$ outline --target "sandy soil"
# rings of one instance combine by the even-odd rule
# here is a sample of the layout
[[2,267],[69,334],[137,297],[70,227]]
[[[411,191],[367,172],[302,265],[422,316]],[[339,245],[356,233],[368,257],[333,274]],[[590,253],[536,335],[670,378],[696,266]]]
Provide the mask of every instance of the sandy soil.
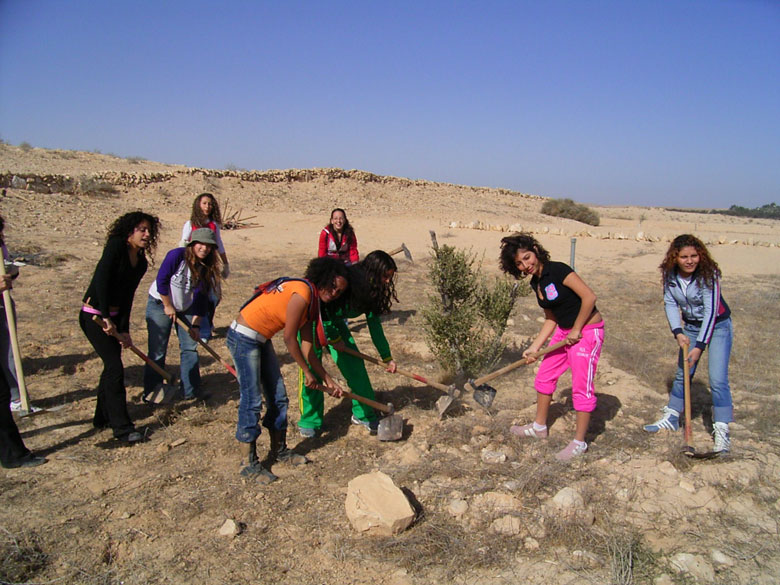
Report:
[[[9,188],[0,204],[11,254],[29,260],[14,289],[27,384],[34,404],[62,409],[18,421],[27,445],[50,458],[46,465],[30,470],[0,470],[1,580],[68,583],[383,583],[398,585],[450,581],[470,584],[616,582],[614,542],[636,553],[635,582],[775,583],[780,570],[778,531],[780,464],[776,393],[780,367],[770,348],[780,324],[780,223],[637,207],[596,208],[603,220],[598,229],[540,214],[542,199],[511,192],[440,184],[409,184],[348,180],[266,183],[188,174],[180,167],[94,154],[0,146],[0,172],[79,175],[107,171],[175,173],[167,182],[121,188],[117,195],[45,194]],[[575,422],[565,381],[555,405],[550,441],[530,445],[512,440],[506,429],[515,420],[527,421],[533,410],[532,369],[521,369],[492,383],[500,392],[489,415],[468,401],[440,422],[433,405],[440,392],[368,367],[376,388],[407,419],[404,440],[385,444],[349,424],[349,407],[328,398],[327,433],[319,440],[290,439],[313,462],[303,468],[273,467],[282,480],[264,489],[237,476],[239,458],[233,437],[238,397],[237,384],[218,362],[201,355],[204,386],[215,395],[207,402],[154,409],[140,402],[142,366],[131,354],[124,357],[131,414],[149,438],[133,448],[116,446],[109,433],[91,427],[100,363],[78,327],[76,314],[100,253],[107,225],[120,213],[139,208],[157,214],[164,224],[156,262],[175,246],[195,195],[206,189],[254,226],[222,233],[233,270],[217,313],[215,349],[227,358],[223,332],[255,284],[280,275],[299,275],[316,251],[317,236],[332,207],[346,207],[363,252],[408,245],[415,263],[399,259],[398,303],[384,325],[399,366],[439,380],[442,375],[424,341],[419,312],[429,291],[430,229],[440,242],[484,254],[484,271],[495,274],[500,226],[518,225],[534,230],[556,259],[569,260],[572,236],[577,235],[575,268],[596,292],[607,323],[607,339],[597,382],[600,403],[587,456],[570,467],[553,463],[552,455],[568,441]],[[668,378],[674,371],[674,347],[663,317],[657,269],[669,237],[690,230],[707,239],[725,275],[723,292],[732,307],[737,335],[732,366],[733,388],[738,419],[732,429],[736,452],[727,459],[693,464],[679,456],[680,434],[650,437],[638,430],[664,404]],[[354,534],[344,514],[345,487],[352,476],[379,468],[416,495],[424,514],[407,533],[391,540]],[[531,298],[522,298],[512,319],[506,363],[536,331],[540,311]],[[564,485],[583,493],[594,517],[563,522],[545,504]],[[523,520],[517,534],[498,533],[493,520],[508,513],[481,506],[485,493],[512,495],[518,503],[508,514]],[[137,346],[145,348],[144,294],[156,272],[150,269],[137,292],[131,330]],[[291,429],[298,417],[294,397],[298,372],[277,339],[291,402]],[[242,523],[245,531],[233,539],[217,535],[226,517]],[[681,554],[692,554],[705,569],[677,574]],[[352,325],[362,350],[373,353],[366,327],[359,320]],[[693,432],[701,449],[709,445],[700,407]],[[453,498],[469,501],[469,512],[457,518],[446,511]],[[505,451],[506,463],[483,463],[482,449]],[[699,403],[707,403],[704,377],[697,383]],[[168,369],[179,363],[172,341]]]

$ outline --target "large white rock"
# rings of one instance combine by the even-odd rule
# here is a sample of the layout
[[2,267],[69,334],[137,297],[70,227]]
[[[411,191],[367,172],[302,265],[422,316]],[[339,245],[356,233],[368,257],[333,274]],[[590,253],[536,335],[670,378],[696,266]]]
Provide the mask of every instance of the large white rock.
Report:
[[395,485],[390,477],[382,472],[377,471],[358,476],[349,482],[345,504],[347,516],[353,528],[361,532],[370,531],[374,534],[386,536],[399,534],[414,522],[415,514],[414,510],[403,492]]
[[688,553],[677,553],[671,560],[671,566],[679,573],[686,573],[690,575],[699,582],[706,583],[713,583],[715,576],[713,568],[702,556]]

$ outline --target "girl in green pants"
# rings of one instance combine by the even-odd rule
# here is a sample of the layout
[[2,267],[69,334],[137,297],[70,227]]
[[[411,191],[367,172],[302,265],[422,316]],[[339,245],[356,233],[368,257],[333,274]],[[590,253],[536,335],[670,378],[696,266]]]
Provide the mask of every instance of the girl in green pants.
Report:
[[[322,317],[331,355],[353,393],[371,399],[376,398],[363,360],[341,351],[344,347],[357,351],[357,347],[344,319],[353,319],[365,314],[372,340],[383,361],[387,364],[387,372],[396,372],[396,365],[392,358],[390,348],[381,325],[380,316],[389,312],[393,301],[397,301],[394,281],[397,267],[391,256],[383,251],[377,250],[367,255],[364,260],[348,268],[350,280],[350,297],[345,306],[333,310],[324,305]],[[303,437],[316,437],[322,428],[324,408],[324,394],[318,390],[305,387],[303,371],[299,369],[299,403],[301,414],[298,430]],[[376,432],[379,419],[374,409],[353,399],[351,423],[365,426],[372,433]],[[320,356],[323,349],[317,348]]]

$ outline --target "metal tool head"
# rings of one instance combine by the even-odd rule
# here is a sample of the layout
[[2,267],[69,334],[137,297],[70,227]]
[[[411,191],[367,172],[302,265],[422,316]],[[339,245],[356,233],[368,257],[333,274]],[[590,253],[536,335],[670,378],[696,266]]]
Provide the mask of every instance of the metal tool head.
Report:
[[721,453],[712,451],[706,452],[697,452],[693,446],[687,445],[682,450],[682,454],[688,457],[695,459],[711,459],[719,457]]
[[456,401],[459,396],[459,392],[454,384],[451,384],[446,395],[441,396],[435,403],[440,419],[441,419],[451,405]]
[[404,243],[402,243],[401,247],[404,254],[407,260],[411,263],[413,263],[413,261],[411,253]]
[[489,409],[495,399],[497,392],[495,388],[487,384],[482,384],[476,387],[473,385],[473,381],[469,381],[468,387],[473,389],[473,397],[476,402],[485,409]]
[[177,385],[161,382],[154,387],[152,391],[144,395],[143,401],[149,404],[160,405],[168,404],[174,400],[179,390]]
[[401,415],[393,414],[394,409],[392,404],[387,404],[391,411],[388,415],[380,420],[377,430],[377,438],[381,441],[396,441],[401,439],[403,435],[403,418]]

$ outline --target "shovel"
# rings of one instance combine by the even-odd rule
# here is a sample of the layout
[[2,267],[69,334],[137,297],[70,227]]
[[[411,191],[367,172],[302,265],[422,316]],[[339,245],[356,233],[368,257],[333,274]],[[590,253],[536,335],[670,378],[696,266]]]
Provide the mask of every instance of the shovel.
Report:
[[[205,342],[199,338],[197,340],[198,344],[207,350],[211,356],[218,361],[237,379],[237,373],[233,366],[230,365],[227,361],[223,360],[219,354]],[[190,328],[190,324],[183,319],[177,316],[177,321],[189,334]]]
[[712,451],[697,453],[692,444],[691,401],[690,380],[690,366],[688,360],[688,345],[685,345],[683,349],[684,394],[684,410],[685,422],[684,437],[685,445],[682,450],[682,454],[695,459],[709,459],[717,457],[720,453]]
[[411,263],[413,263],[412,255],[409,250],[403,242],[399,247],[395,249],[388,252],[388,254],[392,256],[397,254],[403,252],[407,260]]
[[[532,363],[523,358],[489,374],[475,380],[469,380],[466,384],[467,389],[473,392],[473,397],[475,401],[486,409],[490,408],[495,398],[497,391],[492,387],[485,383],[526,364]],[[528,356],[537,358],[552,352],[566,345],[566,340],[564,339],[537,352]]]
[[[155,404],[166,404],[172,401],[178,390],[175,385],[175,376],[167,372],[134,345],[132,344],[127,347],[160,375],[164,380],[161,386],[156,388],[143,397],[144,402]],[[93,315],[93,320],[103,327],[105,322],[99,315]],[[119,339],[119,335],[113,334],[115,338]]]
[[[377,436],[380,441],[394,441],[402,439],[403,429],[403,417],[395,413],[394,407],[391,403],[383,404],[371,399],[346,391],[342,391],[343,396],[357,401],[370,406],[388,415],[380,420],[377,431]],[[307,387],[328,393],[327,389],[322,384],[317,384]]]
[[[441,418],[444,410],[458,397],[457,390],[454,384],[449,386],[444,385],[427,379],[417,374],[402,370],[397,368],[395,373],[405,376],[447,393],[447,396],[442,396],[435,402]],[[347,347],[337,350],[381,366],[387,365],[378,359],[359,352]],[[443,410],[440,405],[446,403]]]

